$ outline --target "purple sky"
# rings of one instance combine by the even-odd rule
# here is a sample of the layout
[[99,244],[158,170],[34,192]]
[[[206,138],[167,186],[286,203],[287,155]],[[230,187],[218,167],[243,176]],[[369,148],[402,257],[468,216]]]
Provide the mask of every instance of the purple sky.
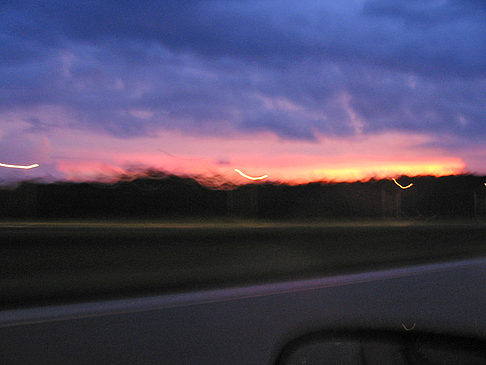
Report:
[[412,173],[486,172],[483,162],[486,149],[486,2],[479,0],[453,0],[227,1],[1,1],[0,6],[0,162],[23,164],[38,162],[42,167],[31,171],[0,170],[1,180],[48,176],[60,178],[78,178],[110,171],[123,171],[132,166],[152,166],[174,172],[230,175],[236,167],[257,175],[266,173],[280,180],[340,179]]

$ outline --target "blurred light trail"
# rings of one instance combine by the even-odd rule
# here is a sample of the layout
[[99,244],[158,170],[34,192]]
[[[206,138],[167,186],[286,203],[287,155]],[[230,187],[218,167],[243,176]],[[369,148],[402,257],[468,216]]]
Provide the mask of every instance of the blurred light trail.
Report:
[[246,178],[253,181],[258,180],[262,180],[268,177],[268,175],[264,175],[259,177],[252,177],[248,175],[247,175],[238,169],[234,169],[237,173]]
[[30,169],[34,168],[39,167],[39,164],[35,163],[36,164],[26,165],[17,165],[0,163],[0,167],[10,168],[19,169]]
[[402,189],[408,189],[414,185],[415,184],[411,183],[406,186],[404,186],[397,182],[395,178],[392,178],[392,179],[396,185],[400,187]]
[[413,324],[410,328],[406,327],[404,323],[402,323],[402,326],[405,331],[411,331],[415,329],[416,325],[416,323],[413,323]]

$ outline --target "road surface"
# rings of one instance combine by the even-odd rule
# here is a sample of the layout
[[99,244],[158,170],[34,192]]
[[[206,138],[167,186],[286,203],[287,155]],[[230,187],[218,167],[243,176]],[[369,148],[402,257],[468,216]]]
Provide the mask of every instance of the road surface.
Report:
[[460,259],[486,256],[486,225],[477,223],[423,223],[398,221],[394,222],[339,222],[329,223],[263,222],[186,222],[174,223],[152,222],[4,222],[0,224],[0,291],[2,298],[2,308],[26,307],[34,305],[76,302],[94,299],[121,299],[125,297],[167,294],[188,291],[260,284],[283,281],[307,279],[332,274],[340,274]]

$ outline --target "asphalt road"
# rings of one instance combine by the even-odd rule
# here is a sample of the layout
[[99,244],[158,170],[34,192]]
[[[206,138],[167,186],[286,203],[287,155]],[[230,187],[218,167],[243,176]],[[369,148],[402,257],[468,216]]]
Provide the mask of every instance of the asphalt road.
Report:
[[[324,276],[312,279],[288,281],[258,285],[115,300],[0,311],[0,351],[3,364],[252,364],[275,364],[289,344],[302,337],[321,333],[327,338],[341,332],[347,336],[336,344],[346,347],[346,341],[371,341],[371,346],[360,353],[376,364],[404,364],[407,351],[389,343],[395,337],[401,338],[431,363],[484,364],[484,342],[474,346],[483,352],[483,357],[476,361],[465,360],[465,352],[460,338],[486,339],[485,283],[486,259],[469,259],[437,264],[430,264],[351,274]],[[332,363],[363,363],[349,360],[354,351],[338,352],[340,358]],[[432,347],[421,340],[442,336],[441,347]],[[321,364],[334,352],[321,352]],[[299,362],[294,356],[293,363],[307,363],[302,355]],[[374,336],[383,333],[377,341]]]
[[146,295],[157,295],[203,289],[253,285],[273,282],[308,279],[325,275],[355,272],[451,260],[486,256],[486,225],[477,223],[446,222],[422,223],[401,221],[397,222],[345,222],[323,223],[269,222],[184,222],[174,223],[150,222],[0,222],[0,280],[1,308],[28,307],[33,305],[71,302],[96,299],[112,299]]

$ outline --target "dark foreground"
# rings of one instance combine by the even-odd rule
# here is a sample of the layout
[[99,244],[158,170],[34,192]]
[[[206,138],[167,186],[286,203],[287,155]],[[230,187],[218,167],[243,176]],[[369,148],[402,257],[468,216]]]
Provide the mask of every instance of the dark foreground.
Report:
[[2,308],[23,307],[34,305],[163,293],[217,287],[309,278],[325,274],[369,270],[462,258],[486,256],[486,224],[474,223],[414,223],[410,222],[322,223],[309,224],[248,222],[244,223],[197,223],[61,222],[2,222],[0,226],[0,288]]

